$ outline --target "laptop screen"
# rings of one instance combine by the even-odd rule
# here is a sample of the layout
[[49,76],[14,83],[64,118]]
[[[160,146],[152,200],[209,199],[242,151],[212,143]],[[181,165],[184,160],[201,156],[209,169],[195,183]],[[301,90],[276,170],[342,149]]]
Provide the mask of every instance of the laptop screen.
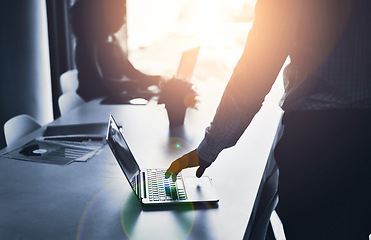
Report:
[[139,196],[139,180],[140,168],[130,150],[112,115],[110,115],[109,124],[106,138],[107,142],[115,156],[121,168],[135,193]]
[[184,52],[183,52],[178,69],[177,73],[176,78],[182,79],[188,81],[191,79],[193,71],[195,67],[200,47],[197,47]]

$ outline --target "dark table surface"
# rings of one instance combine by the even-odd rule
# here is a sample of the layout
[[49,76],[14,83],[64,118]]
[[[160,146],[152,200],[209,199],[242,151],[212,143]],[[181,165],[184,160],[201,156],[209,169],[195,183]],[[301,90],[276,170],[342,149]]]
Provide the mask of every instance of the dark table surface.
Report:
[[[211,178],[220,200],[217,208],[192,208],[149,211],[144,211],[127,182],[108,146],[104,146],[98,154],[86,162],[74,162],[65,166],[16,160],[0,156],[0,239],[204,239],[242,239],[252,208],[261,177],[281,113],[279,107],[268,102],[262,108],[235,147],[223,151],[205,174]],[[187,109],[184,126],[170,128],[165,107],[151,100],[147,105],[107,104],[100,104],[101,99],[91,101],[73,110],[50,124],[53,125],[106,122],[112,113],[123,128],[123,132],[133,153],[142,168],[154,167],[167,168],[173,160],[185,153],[196,148],[203,137],[205,128],[211,121],[223,90],[224,84],[213,83],[214,89],[207,88],[211,83],[201,82],[198,87],[201,101],[198,110]],[[43,134],[46,126],[20,139],[15,145],[1,149],[0,154],[22,145],[32,139]],[[195,169],[189,169],[182,172],[185,176],[195,174]]]

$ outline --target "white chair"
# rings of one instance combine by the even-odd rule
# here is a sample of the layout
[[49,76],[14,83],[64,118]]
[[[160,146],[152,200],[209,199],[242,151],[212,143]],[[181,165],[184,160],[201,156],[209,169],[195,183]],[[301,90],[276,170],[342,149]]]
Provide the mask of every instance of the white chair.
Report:
[[80,105],[86,102],[75,92],[68,92],[61,95],[58,100],[58,104],[60,109],[61,115],[65,114],[66,113]]
[[78,79],[78,73],[77,69],[72,69],[74,70],[69,70],[60,75],[60,84],[62,92],[63,93],[71,92],[75,92],[77,89],[79,84]]
[[37,120],[26,114],[22,114],[11,118],[4,124],[4,134],[7,146],[8,145],[10,145],[18,139],[23,136],[41,127]]

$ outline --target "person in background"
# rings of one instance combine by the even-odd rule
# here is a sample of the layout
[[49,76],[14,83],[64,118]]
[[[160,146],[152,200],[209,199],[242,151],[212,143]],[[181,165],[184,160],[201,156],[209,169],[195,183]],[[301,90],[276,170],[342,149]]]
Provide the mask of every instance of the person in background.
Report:
[[[371,0],[312,0],[308,1],[288,0],[258,0],[255,9],[255,19],[247,38],[243,54],[235,68],[224,93],[213,120],[206,130],[204,138],[196,149],[174,161],[167,170],[165,177],[173,177],[183,169],[190,167],[198,167],[196,174],[199,178],[223,149],[234,146],[262,105],[287,57],[291,59],[284,71],[285,92],[280,105],[284,111],[281,122],[283,133],[274,150],[274,156],[279,169],[279,184],[278,188],[279,202],[277,211],[282,221],[287,239],[367,239],[371,232],[371,176],[369,172],[371,168],[371,33]],[[231,168],[238,164],[230,160]]]
[[149,86],[158,85],[162,78],[159,76],[148,75],[136,69],[129,60],[119,43],[118,39],[115,37],[115,33],[121,29],[125,22],[125,0],[77,0],[70,10],[70,19],[73,33],[76,38],[75,60],[78,73],[79,85],[77,92],[86,102],[96,98],[109,96],[114,98],[125,93],[130,94],[134,94],[139,91],[147,91]]

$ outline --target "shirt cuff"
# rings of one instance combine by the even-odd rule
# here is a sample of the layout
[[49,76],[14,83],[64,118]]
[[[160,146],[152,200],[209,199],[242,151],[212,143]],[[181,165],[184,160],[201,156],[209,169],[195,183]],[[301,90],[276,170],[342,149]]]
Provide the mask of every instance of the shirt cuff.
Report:
[[197,148],[196,151],[199,157],[200,158],[205,161],[211,163],[215,161],[218,155],[222,150],[223,149],[218,150],[220,149],[211,148],[208,144],[206,139],[204,138]]

